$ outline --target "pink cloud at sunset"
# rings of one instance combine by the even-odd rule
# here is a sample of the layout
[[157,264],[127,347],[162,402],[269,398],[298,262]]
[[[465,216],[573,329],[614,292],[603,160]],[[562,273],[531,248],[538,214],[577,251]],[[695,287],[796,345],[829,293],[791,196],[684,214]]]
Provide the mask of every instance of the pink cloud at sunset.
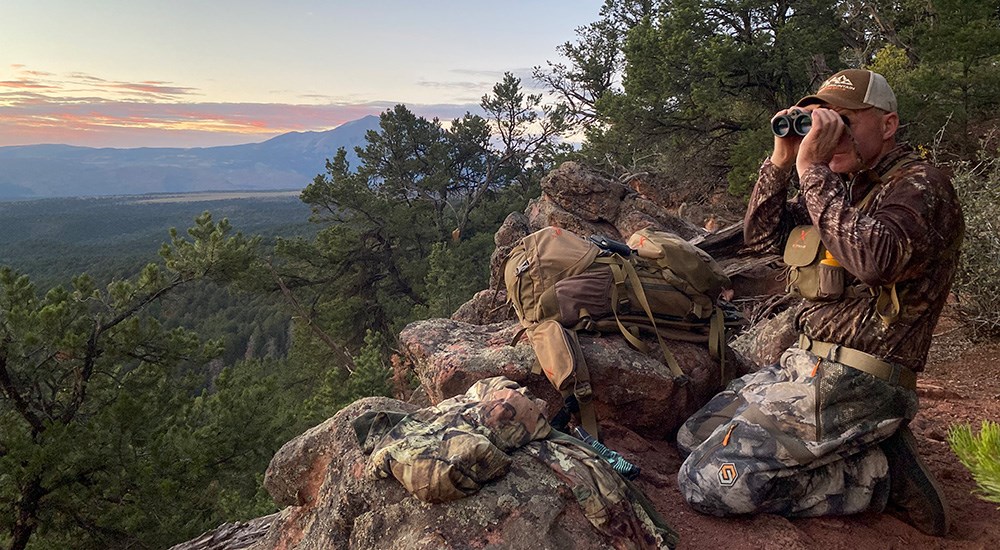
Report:
[[[392,102],[337,102],[315,103],[322,98],[302,98],[313,103],[294,104],[272,103],[228,103],[196,101],[202,95],[198,89],[161,81],[122,82],[109,80],[82,73],[59,76],[15,66],[15,77],[0,81],[0,146],[54,143],[98,147],[198,147],[258,142],[286,132],[326,130],[367,115],[376,115],[393,106]],[[409,105],[410,109],[422,116],[450,119],[478,109],[474,104]]]

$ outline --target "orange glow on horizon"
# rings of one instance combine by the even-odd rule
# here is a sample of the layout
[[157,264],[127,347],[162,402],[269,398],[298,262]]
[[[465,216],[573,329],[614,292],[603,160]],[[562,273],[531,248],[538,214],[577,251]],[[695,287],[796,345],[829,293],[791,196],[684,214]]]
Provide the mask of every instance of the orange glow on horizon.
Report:
[[[205,101],[200,90],[166,81],[152,80],[125,82],[79,72],[56,74],[28,69],[22,65],[10,65],[14,73],[0,80],[0,147],[49,143],[102,147],[197,147],[258,142],[288,132],[324,131],[369,115],[379,115],[396,102],[364,102],[334,101],[326,96],[300,96],[309,103],[234,103]],[[462,115],[475,105],[443,105],[410,106],[420,115],[445,120]]]

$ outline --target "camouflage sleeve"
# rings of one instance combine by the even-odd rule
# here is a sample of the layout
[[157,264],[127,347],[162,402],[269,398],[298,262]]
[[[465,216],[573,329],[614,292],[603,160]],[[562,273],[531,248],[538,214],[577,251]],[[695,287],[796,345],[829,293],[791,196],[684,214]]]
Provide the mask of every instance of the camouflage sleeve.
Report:
[[810,217],[819,229],[823,242],[836,259],[851,273],[870,286],[884,285],[913,277],[922,270],[926,261],[910,261],[914,257],[928,257],[932,247],[928,207],[930,176],[925,169],[908,170],[887,182],[874,209],[868,215],[850,205],[842,180],[826,166],[818,164],[807,169],[801,178],[801,188]]
[[788,190],[792,177],[792,169],[783,169],[775,165],[768,158],[759,170],[759,176],[750,197],[744,221],[744,239],[746,249],[753,252],[782,254],[784,239],[795,225],[810,223],[805,207],[800,200],[787,200]]

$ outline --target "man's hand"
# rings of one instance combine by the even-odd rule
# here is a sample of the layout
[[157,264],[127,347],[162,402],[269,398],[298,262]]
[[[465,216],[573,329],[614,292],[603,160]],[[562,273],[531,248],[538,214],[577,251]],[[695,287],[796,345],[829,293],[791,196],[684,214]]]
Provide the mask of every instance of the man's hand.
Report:
[[811,111],[812,121],[812,127],[808,134],[801,141],[796,159],[796,167],[800,176],[811,166],[815,164],[827,164],[831,161],[846,130],[840,114],[830,109],[816,108]]
[[[771,157],[771,163],[780,168],[785,169],[790,169],[795,163],[798,150],[803,138],[791,131],[786,137],[774,137],[774,148]],[[802,110],[794,107],[777,112],[772,119],[772,123],[775,118],[789,114],[793,109]]]

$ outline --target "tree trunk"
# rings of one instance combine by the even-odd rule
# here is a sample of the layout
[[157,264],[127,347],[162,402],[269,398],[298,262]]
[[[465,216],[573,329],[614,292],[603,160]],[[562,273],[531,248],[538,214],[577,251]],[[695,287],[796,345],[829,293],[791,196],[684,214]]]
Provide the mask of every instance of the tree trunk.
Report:
[[37,515],[39,502],[46,492],[42,486],[40,478],[34,478],[21,492],[21,498],[15,507],[16,517],[10,532],[12,540],[10,550],[24,550],[37,525]]

